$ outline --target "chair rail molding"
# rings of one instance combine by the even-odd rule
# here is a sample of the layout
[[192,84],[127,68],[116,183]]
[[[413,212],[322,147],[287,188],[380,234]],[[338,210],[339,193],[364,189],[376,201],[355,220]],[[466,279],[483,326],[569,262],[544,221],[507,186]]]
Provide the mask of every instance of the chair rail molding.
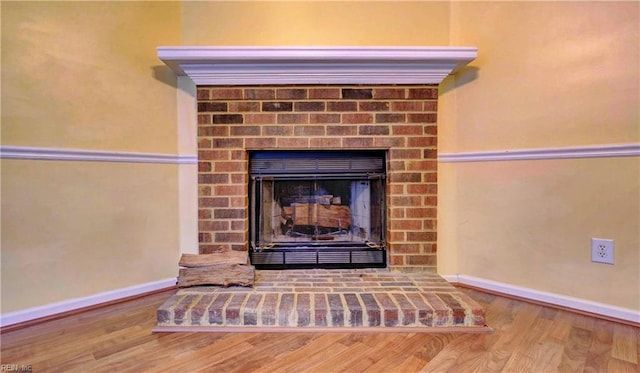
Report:
[[0,146],[0,158],[7,159],[40,160],[63,161],[83,161],[106,162],[148,163],[175,164],[197,164],[197,155],[191,155],[166,154],[152,153],[126,152],[81,149],[54,148],[11,146]]
[[626,144],[608,144],[584,146],[548,148],[517,149],[494,151],[464,152],[454,153],[440,153],[438,156],[438,162],[443,163],[473,162],[504,161],[529,160],[558,159],[585,158],[620,157],[635,157],[640,156],[640,143],[628,143]]

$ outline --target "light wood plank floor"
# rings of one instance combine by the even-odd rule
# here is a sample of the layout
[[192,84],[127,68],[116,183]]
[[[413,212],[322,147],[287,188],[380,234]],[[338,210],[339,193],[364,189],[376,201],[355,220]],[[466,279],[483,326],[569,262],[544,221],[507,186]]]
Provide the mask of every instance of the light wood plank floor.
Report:
[[488,323],[496,331],[492,334],[330,333],[242,333],[226,334],[204,333],[150,333],[154,326],[156,309],[172,293],[164,292],[1,334],[1,364],[30,365],[33,372],[266,372],[562,372],[639,372],[640,346],[640,329],[573,313],[549,308],[468,289],[463,290],[486,307]]

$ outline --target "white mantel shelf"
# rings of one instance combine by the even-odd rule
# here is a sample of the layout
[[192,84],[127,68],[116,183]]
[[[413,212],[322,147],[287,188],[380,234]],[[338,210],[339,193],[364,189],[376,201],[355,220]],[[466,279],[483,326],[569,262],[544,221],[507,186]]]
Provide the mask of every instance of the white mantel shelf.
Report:
[[477,55],[477,48],[473,47],[219,47],[197,46],[162,46],[157,48],[158,57],[179,76],[188,76],[197,85],[286,84],[439,84],[445,78],[474,60]]

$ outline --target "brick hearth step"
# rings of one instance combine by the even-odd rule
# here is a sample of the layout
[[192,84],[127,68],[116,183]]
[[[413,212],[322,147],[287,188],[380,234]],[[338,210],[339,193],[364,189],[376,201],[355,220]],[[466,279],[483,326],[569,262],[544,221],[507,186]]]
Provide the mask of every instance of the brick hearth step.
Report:
[[256,271],[256,280],[253,288],[239,287],[226,288],[203,286],[182,289],[168,299],[157,311],[158,326],[194,326],[297,327],[320,327],[324,328],[339,327],[485,327],[484,311],[480,305],[436,274],[430,273],[399,273],[386,270],[363,269],[357,270],[312,270]]

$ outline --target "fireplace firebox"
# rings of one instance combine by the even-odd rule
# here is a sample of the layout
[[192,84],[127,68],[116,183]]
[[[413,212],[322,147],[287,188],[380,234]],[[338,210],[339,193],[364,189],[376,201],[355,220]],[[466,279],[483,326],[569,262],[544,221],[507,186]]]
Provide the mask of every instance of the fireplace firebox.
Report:
[[253,265],[260,269],[313,268],[367,268],[386,267],[385,220],[385,172],[386,156],[384,151],[257,151],[249,153],[250,186],[250,257]]

